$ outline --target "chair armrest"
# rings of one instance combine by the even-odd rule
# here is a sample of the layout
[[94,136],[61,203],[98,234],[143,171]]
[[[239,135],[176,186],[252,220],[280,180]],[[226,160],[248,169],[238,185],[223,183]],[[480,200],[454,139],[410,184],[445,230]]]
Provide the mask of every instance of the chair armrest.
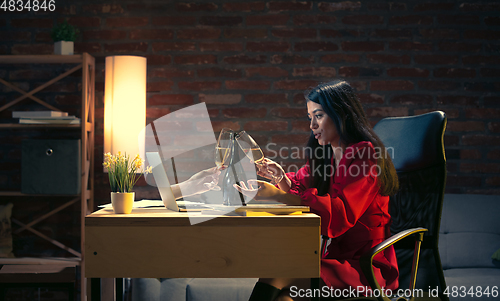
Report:
[[[415,228],[402,231],[390,237],[371,249],[370,251],[362,255],[360,259],[360,265],[363,272],[372,290],[377,290],[382,293],[382,289],[379,284],[375,277],[373,269],[373,260],[374,256],[393,245],[397,242],[411,235],[417,234],[416,241],[420,243],[423,239],[423,233],[429,230],[423,228]],[[381,294],[374,294],[379,301],[392,301],[388,297]],[[416,268],[418,267],[418,253],[414,259],[413,267],[415,271],[411,271],[416,275]],[[419,253],[420,244],[418,244],[418,251]]]

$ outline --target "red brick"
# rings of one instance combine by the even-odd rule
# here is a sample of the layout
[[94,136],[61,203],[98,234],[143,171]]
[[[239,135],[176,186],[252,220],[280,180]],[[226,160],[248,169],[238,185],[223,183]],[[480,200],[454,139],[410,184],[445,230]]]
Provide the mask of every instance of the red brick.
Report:
[[310,39],[316,37],[316,29],[308,28],[285,28],[281,29],[273,29],[271,32],[272,35],[278,38],[297,38]]
[[416,55],[415,54],[414,59],[417,64],[454,64],[458,63],[458,58],[457,56],[447,55]]
[[222,129],[227,128],[231,129],[235,131],[239,131],[241,128],[239,123],[230,121],[213,121],[212,123],[212,127],[215,133],[216,132],[220,132]]
[[429,25],[433,24],[433,18],[432,16],[412,15],[405,15],[407,16],[397,15],[399,16],[394,16],[390,17],[389,21],[389,25]]
[[287,77],[288,75],[288,71],[278,67],[248,67],[250,68],[246,68],[246,77],[250,77],[248,78],[255,77]]
[[455,4],[453,3],[418,3],[413,7],[413,11],[417,12],[420,11],[430,11],[447,10],[451,10],[453,9]]
[[437,18],[438,23],[448,25],[462,25],[460,26],[469,25],[480,25],[480,21],[479,16],[475,15],[438,15]]
[[198,91],[215,90],[220,89],[222,85],[221,82],[215,81],[197,81],[199,82],[194,81],[191,81],[187,82],[179,82],[178,85],[181,90],[194,91]]
[[81,53],[85,52],[90,53],[100,53],[101,51],[101,43],[96,43],[98,42],[92,43],[87,43],[75,42],[74,45],[74,49],[75,53]]
[[341,2],[331,2],[333,3],[326,2],[322,2],[318,4],[318,7],[321,11],[326,12],[332,12],[341,10],[345,10],[350,11],[359,10],[361,7],[361,2],[359,1],[343,1]]
[[352,15],[350,16],[346,16],[341,19],[342,23],[349,25],[368,25],[383,24],[384,22],[384,18],[383,16],[375,15]]
[[[456,109],[452,109],[446,108],[441,111],[445,111],[446,115],[448,118],[449,119],[456,119],[460,117],[460,113],[459,110]],[[442,109],[441,108],[429,107],[430,108],[420,109],[414,109],[414,115],[419,115],[424,114],[438,110]],[[456,142],[456,145],[458,145],[458,139]],[[445,143],[445,145],[448,145],[446,142]]]
[[370,93],[372,94],[362,93],[357,94],[358,98],[362,104],[383,104],[384,102],[385,97],[382,95],[376,94]]
[[466,39],[471,39],[490,40],[497,40],[500,35],[500,31],[492,30],[465,30],[463,33],[463,37]]
[[151,106],[172,105],[190,105],[194,104],[194,100],[192,95],[182,94],[171,94],[161,95],[157,94],[150,97],[149,96],[148,105]]
[[262,29],[258,28],[254,29],[250,28],[230,28],[224,30],[224,37],[230,39],[238,39],[242,38],[249,39],[260,39],[267,38],[267,33],[268,33],[267,29]]
[[240,2],[242,3],[236,2],[232,2],[234,3],[224,3],[222,8],[226,11],[248,12],[257,11],[264,11],[267,5],[263,2]]
[[149,119],[155,120],[168,114],[172,112],[171,111],[169,108],[159,108],[147,107],[146,113],[146,117]]
[[329,55],[325,55],[321,56],[321,61],[327,63],[349,62],[359,62],[359,55],[353,54],[327,54]]
[[456,82],[445,81],[429,80],[427,81],[419,81],[418,84],[419,88],[425,90],[439,91],[439,90],[443,91],[448,90],[456,90],[460,88],[460,84]]
[[320,33],[320,37],[331,38],[338,38],[343,36],[341,32],[337,30],[329,29],[321,29],[319,33]]
[[481,43],[475,43],[455,42],[443,42],[439,44],[439,49],[440,51],[459,52],[477,52],[481,51],[482,46]]
[[472,132],[476,131],[484,132],[485,128],[485,126],[484,122],[478,121],[458,121],[450,120],[448,122],[446,130],[452,132]]
[[287,121],[252,121],[244,124],[243,128],[247,131],[274,131],[287,129],[288,123]]
[[243,43],[237,42],[200,42],[199,45],[200,51],[242,51],[243,49]]
[[188,42],[154,42],[156,43],[152,43],[152,48],[153,52],[164,51],[192,51],[196,50],[196,43]]
[[22,55],[25,54],[53,54],[54,50],[54,48],[53,44],[14,44],[11,49],[11,54],[17,55],[16,54]]
[[227,105],[236,104],[241,102],[242,96],[241,94],[199,94],[199,98],[200,102],[204,102],[208,104],[222,104]]
[[436,77],[457,78],[473,78],[477,75],[474,69],[456,68],[439,68],[435,70],[434,71],[434,76]]
[[433,102],[433,97],[430,95],[411,94],[407,94],[405,95],[398,95],[392,98],[390,102],[391,104],[408,105],[413,105],[424,106],[431,105]]
[[291,145],[295,146],[300,145],[298,146],[304,145],[306,144],[309,138],[310,134],[309,133],[305,133],[303,134],[296,134],[280,135],[276,135],[272,136],[272,142],[277,144],[280,145]]
[[389,45],[389,49],[394,50],[401,50],[406,51],[404,50],[419,51],[432,51],[433,49],[433,45],[429,43],[423,43],[417,42],[405,41],[403,42],[390,42]]
[[223,60],[224,63],[233,64],[261,64],[266,63],[266,56],[262,55],[260,55],[252,57],[242,54],[238,55],[228,57],[224,57]]
[[480,151],[477,149],[464,149],[460,150],[460,159],[465,160],[475,160],[480,159],[482,158],[481,151]]
[[38,18],[23,18],[21,19],[14,19],[10,20],[10,23],[12,27],[17,28],[34,28],[38,29],[43,28],[52,28],[54,23],[52,19]]
[[423,29],[419,30],[421,36],[426,39],[441,39],[439,40],[447,39],[451,39],[455,40],[459,38],[460,36],[459,32],[457,30],[447,29]]
[[499,118],[500,114],[500,109],[486,108],[468,108],[466,109],[465,110],[466,118],[471,119],[477,118],[480,119],[489,119],[493,118],[495,119]]
[[500,77],[500,69],[486,68],[481,68],[481,75],[484,77]]
[[99,27],[101,24],[100,18],[96,17],[72,17],[68,19],[68,23],[79,28],[92,27]]
[[492,56],[478,55],[474,55],[472,56],[463,56],[462,59],[463,64],[472,64],[489,65],[493,65],[500,64],[500,56]]
[[493,150],[488,152],[486,157],[489,159],[498,160],[500,160],[500,151],[499,149],[495,149]]
[[134,30],[130,31],[130,39],[135,40],[155,40],[172,39],[173,37],[174,32],[172,30],[158,29],[137,29],[139,30]]
[[481,186],[482,181],[480,177],[468,176],[452,175],[448,175],[446,181],[446,185],[449,186],[466,186],[468,187],[473,186],[477,187]]
[[126,39],[127,35],[127,31],[115,30],[93,30],[91,31],[84,31],[83,34],[83,40],[87,41],[90,40],[117,40]]
[[292,74],[293,76],[298,77],[304,77],[302,76],[309,77],[328,77],[332,78],[336,76],[336,72],[335,68],[331,67],[304,67],[300,68],[294,68]]
[[212,67],[214,68],[210,68],[202,69],[197,71],[198,77],[208,77],[210,78],[217,77],[241,78],[241,73],[242,73],[240,69],[229,69],[217,67]]
[[266,104],[275,103],[288,103],[287,95],[285,94],[271,94],[265,93],[267,94],[249,94],[245,96],[245,102],[250,104],[251,103],[262,103]]
[[125,12],[121,5],[117,4],[90,4],[88,5],[83,5],[82,8],[83,12],[89,12],[95,14],[104,14],[109,13],[114,14],[121,13]]
[[275,108],[270,111],[271,115],[276,117],[283,118],[303,118],[307,115],[307,111],[306,108]]
[[150,77],[155,78],[155,77],[162,78],[190,78],[194,77],[195,73],[193,70],[185,70],[173,68],[169,68],[162,67],[158,68],[149,68],[149,71]]
[[305,119],[304,121],[293,121],[291,122],[292,126],[292,132],[309,132],[311,131],[309,121],[308,123]]
[[31,40],[31,33],[29,32],[20,32],[16,31],[16,32],[9,31],[7,32],[2,32],[2,35],[0,35],[0,41],[3,42],[26,42]]
[[378,91],[387,91],[408,90],[413,90],[414,86],[413,82],[409,81],[401,80],[372,80],[370,86],[371,86],[371,90]]
[[312,9],[312,3],[310,2],[285,2],[279,1],[281,2],[269,2],[268,5],[269,11],[307,11]]
[[247,44],[246,48],[248,51],[255,52],[285,52],[290,50],[290,45],[288,42],[270,41],[252,42],[248,41]]
[[267,110],[264,108],[253,108],[247,107],[245,108],[239,107],[237,108],[231,108],[223,109],[222,112],[223,116],[227,118],[263,118],[267,115]]
[[280,90],[305,90],[312,87],[316,86],[318,83],[318,81],[310,80],[282,80],[280,81],[276,81],[274,84],[274,88]]
[[217,64],[217,57],[214,55],[182,55],[174,57],[175,64],[190,65],[213,64]]
[[489,26],[496,26],[500,25],[500,17],[496,16],[492,17],[493,16],[487,16],[489,17],[484,17],[484,23]]
[[425,69],[415,68],[391,68],[387,70],[387,75],[394,77],[428,77],[430,73],[429,70]]
[[106,44],[105,43],[104,48],[106,52],[115,52],[119,53],[128,52],[146,52],[149,45],[145,42],[138,42],[136,43],[126,43],[110,44]]
[[271,86],[271,82],[269,81],[259,80],[261,81],[255,80],[254,81],[248,80],[240,80],[236,81],[225,81],[225,84],[226,88],[232,90],[232,89],[245,90],[268,90]]
[[295,43],[294,51],[336,51],[339,49],[339,45],[338,47],[337,44],[330,42],[297,42],[299,43]]
[[189,28],[191,29],[181,29],[177,31],[177,38],[180,39],[186,39],[190,40],[195,39],[217,39],[220,37],[221,31],[220,29],[212,28],[197,28],[193,29]]
[[218,9],[217,5],[213,3],[196,3],[192,2],[194,3],[177,3],[175,6],[176,10],[180,12],[193,12],[206,11],[210,12],[214,11]]
[[500,105],[500,97],[498,96],[486,96],[483,98],[483,102],[485,106],[498,106],[499,103]]
[[[38,32],[40,33],[36,33],[35,40],[35,42],[40,43],[51,43],[53,42],[53,38],[52,40],[51,36],[50,32]],[[21,32],[20,38],[24,37],[23,36]],[[27,39],[23,41],[27,41],[29,39]]]
[[477,106],[479,105],[479,101],[478,97],[473,97],[457,95],[438,95],[437,98],[437,104],[440,105],[461,106]]
[[376,29],[372,32],[371,36],[382,38],[409,38],[413,37],[413,32],[409,29]]
[[243,21],[243,18],[240,16],[203,16],[199,18],[199,24],[209,26],[236,26],[240,25]]
[[462,136],[462,144],[468,146],[500,146],[500,137],[496,136],[484,135],[478,134],[475,134],[471,135],[466,135]]
[[106,23],[105,23],[107,27],[137,27],[144,26],[148,24],[149,20],[147,17],[110,17],[106,19]]
[[500,89],[499,83],[486,82],[482,81],[480,82],[465,82],[464,85],[464,90],[467,91],[482,92],[484,93],[492,91],[496,91]]
[[461,172],[470,173],[499,173],[500,171],[500,164],[496,163],[461,163],[460,166],[460,170]]
[[314,63],[314,57],[312,56],[307,57],[296,55],[273,55],[271,58],[271,63],[274,64],[292,64],[296,65],[303,64],[310,64]]
[[488,130],[493,133],[500,133],[500,122],[489,122],[488,125]]
[[196,22],[196,17],[183,15],[184,16],[170,16],[152,17],[152,25],[157,26],[175,26],[190,25],[194,25]]
[[487,12],[496,11],[500,11],[500,3],[490,2],[488,3],[461,3],[459,7],[461,11],[489,11]]
[[274,15],[251,15],[246,17],[246,24],[247,26],[260,25],[266,25],[273,26],[282,25],[286,25],[289,19],[289,15],[276,15],[272,14]]
[[357,81],[351,80],[350,83],[351,87],[357,92],[364,91],[368,89],[368,82],[364,81]]
[[335,16],[323,15],[295,15],[293,18],[293,23],[296,25],[302,25],[321,24],[332,24],[336,23],[337,20]]
[[377,54],[367,54],[366,56],[370,63],[375,63],[375,64],[379,63],[384,64],[410,64],[411,60],[410,56],[406,55],[397,55]]
[[167,91],[172,90],[172,85],[173,87],[174,83],[173,81],[158,81],[156,82],[148,82],[147,85],[147,92],[163,91]]
[[171,63],[171,56],[169,55],[146,55],[148,67],[150,65],[167,65]]
[[368,10],[378,11],[382,10],[389,11],[403,11],[407,9],[406,5],[405,3],[385,2],[380,2],[376,3],[369,3],[367,6]]
[[489,177],[487,178],[486,178],[485,182],[487,185],[494,186],[500,186],[500,177]]
[[404,107],[375,107],[371,108],[367,108],[365,111],[367,115],[367,117],[371,118],[375,118],[375,117],[379,118],[392,117],[404,116],[408,116],[408,108]]
[[339,70],[339,75],[343,77],[356,77],[361,76],[359,77],[368,76],[379,76],[382,74],[382,70],[377,68],[373,68],[353,67],[340,67]]
[[342,50],[347,51],[356,51],[371,52],[380,51],[384,50],[384,43],[382,42],[357,41],[352,41],[354,42],[342,42],[341,47],[342,45]]

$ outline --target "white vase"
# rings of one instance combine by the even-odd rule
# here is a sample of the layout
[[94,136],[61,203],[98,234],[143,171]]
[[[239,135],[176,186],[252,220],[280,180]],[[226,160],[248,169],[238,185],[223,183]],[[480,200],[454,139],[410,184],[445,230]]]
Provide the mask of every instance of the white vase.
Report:
[[131,213],[132,210],[135,197],[135,192],[123,192],[125,193],[117,192],[111,192],[111,201],[114,212],[114,213],[119,214],[127,214]]
[[73,55],[74,53],[74,42],[72,41],[59,41],[54,43],[54,54],[59,55]]

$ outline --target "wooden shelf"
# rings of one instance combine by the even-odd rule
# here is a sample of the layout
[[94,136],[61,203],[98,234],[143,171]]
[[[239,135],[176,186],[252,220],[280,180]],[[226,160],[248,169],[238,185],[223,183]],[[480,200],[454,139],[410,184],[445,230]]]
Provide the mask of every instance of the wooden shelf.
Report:
[[43,63],[51,64],[72,63],[82,63],[82,55],[0,55],[0,63],[5,64],[24,64]]

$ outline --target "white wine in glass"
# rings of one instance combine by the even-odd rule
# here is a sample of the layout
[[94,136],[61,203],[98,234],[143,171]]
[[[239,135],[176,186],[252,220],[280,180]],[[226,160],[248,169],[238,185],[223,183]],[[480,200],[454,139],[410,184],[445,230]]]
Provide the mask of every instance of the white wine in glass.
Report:
[[[235,138],[242,150],[248,158],[258,166],[262,166],[265,158],[263,152],[259,146],[249,134],[242,130]],[[283,176],[276,176],[273,174],[271,174],[272,178],[272,184],[277,184],[282,180]]]
[[[233,132],[232,130],[223,128],[220,133],[215,147],[214,158],[215,163],[218,169],[221,170],[227,168],[229,163],[230,155],[231,151],[230,150],[232,142],[231,137],[232,139]],[[216,184],[218,184],[215,180],[210,183],[205,184],[209,189],[218,191],[222,189]]]

